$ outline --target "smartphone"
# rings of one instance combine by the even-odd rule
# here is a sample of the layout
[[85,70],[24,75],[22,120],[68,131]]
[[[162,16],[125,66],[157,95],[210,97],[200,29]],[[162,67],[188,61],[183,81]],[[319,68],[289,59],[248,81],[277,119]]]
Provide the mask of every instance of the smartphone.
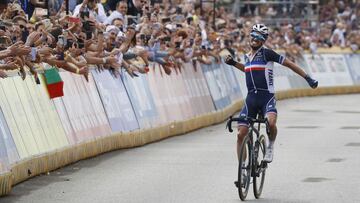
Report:
[[80,12],[80,16],[83,20],[85,17],[89,18],[89,11],[82,11],[84,12]]
[[80,23],[81,22],[80,18],[74,17],[69,17],[68,20],[69,22],[74,23]]
[[31,61],[35,61],[36,59],[37,51],[36,47],[32,47],[31,50]]
[[91,31],[87,31],[86,34],[86,40],[88,40],[92,39],[92,32]]
[[182,12],[182,8],[180,7],[176,7],[176,14],[181,14]]
[[190,39],[190,45],[191,47],[194,43],[194,39]]
[[21,38],[23,42],[26,42],[27,38],[29,35],[29,31],[28,30],[24,30],[23,32],[22,30],[22,37]]
[[58,44],[62,46],[63,46],[67,45],[65,44],[66,40],[65,40],[64,36],[60,35],[58,37]]
[[171,21],[169,17],[165,18],[163,18],[162,21],[162,23],[166,23]]
[[190,25],[193,20],[193,17],[188,17],[187,20],[187,24],[189,24]]
[[163,41],[171,41],[171,37],[169,36],[167,36],[163,38]]
[[7,43],[7,39],[3,37],[0,37],[0,44],[6,44]]
[[175,45],[176,48],[180,48],[181,44],[181,42],[175,42],[176,47]]
[[42,22],[44,24],[44,28],[47,29],[51,26],[51,22],[50,19],[43,19]]

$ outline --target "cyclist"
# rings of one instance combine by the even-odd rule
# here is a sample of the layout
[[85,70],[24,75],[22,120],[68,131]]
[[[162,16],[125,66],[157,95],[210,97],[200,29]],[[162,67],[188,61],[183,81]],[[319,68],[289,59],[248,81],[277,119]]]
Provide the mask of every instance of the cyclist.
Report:
[[263,24],[254,24],[250,33],[250,40],[249,44],[251,48],[251,51],[245,55],[245,65],[236,61],[229,55],[225,60],[226,63],[235,67],[245,73],[248,92],[245,102],[245,104],[240,113],[240,120],[238,127],[237,154],[239,158],[241,144],[248,132],[249,124],[247,118],[255,118],[259,111],[267,118],[270,130],[269,141],[264,159],[265,162],[269,163],[273,161],[274,145],[277,133],[276,121],[277,119],[277,114],[273,77],[273,63],[275,62],[287,67],[305,79],[308,83],[310,87],[315,88],[318,86],[318,81],[314,80],[297,65],[288,59],[278,54],[274,51],[263,46],[269,34],[268,28]]

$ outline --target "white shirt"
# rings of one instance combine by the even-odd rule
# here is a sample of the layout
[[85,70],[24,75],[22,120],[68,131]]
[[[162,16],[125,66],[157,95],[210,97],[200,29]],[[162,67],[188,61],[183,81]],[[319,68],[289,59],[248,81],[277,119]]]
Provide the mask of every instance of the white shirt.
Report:
[[[100,23],[104,23],[107,17],[103,6],[101,5],[103,4],[98,3],[97,5],[98,9],[98,13],[95,12],[95,11],[88,9],[89,10],[89,14],[90,18],[92,18],[96,19],[96,21]],[[76,6],[74,10],[73,17],[78,17],[79,13],[80,13],[80,9],[82,5],[83,4],[80,4]]]
[[108,16],[104,22],[105,25],[111,25],[113,20],[119,18],[123,20],[124,22],[124,17],[121,13],[117,11],[113,11],[109,17]]
[[332,36],[331,37],[330,41],[333,43],[334,37],[336,35],[338,35],[338,39],[340,42],[340,46],[343,47],[345,46],[345,42],[344,31],[338,28],[336,29],[335,29]]

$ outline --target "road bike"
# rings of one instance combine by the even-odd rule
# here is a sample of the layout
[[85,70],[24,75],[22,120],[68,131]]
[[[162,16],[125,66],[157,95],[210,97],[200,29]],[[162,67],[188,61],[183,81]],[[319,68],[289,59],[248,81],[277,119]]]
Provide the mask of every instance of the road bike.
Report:
[[[261,126],[264,123],[266,127],[266,134],[269,135],[269,125],[267,119],[263,117],[261,113],[259,113],[256,119],[252,118],[247,118],[250,124],[249,129],[248,135],[244,139],[241,145],[240,150],[239,162],[238,173],[238,178],[235,184],[238,189],[239,196],[242,201],[246,199],[251,181],[251,177],[253,181],[253,189],[255,198],[258,199],[262,192],[264,184],[265,179],[265,175],[267,167],[267,163],[263,161],[266,151],[266,137],[262,134],[260,134]],[[239,117],[234,119],[231,115],[226,125],[229,131],[229,132],[233,132],[232,125],[231,127],[232,122],[243,120]]]

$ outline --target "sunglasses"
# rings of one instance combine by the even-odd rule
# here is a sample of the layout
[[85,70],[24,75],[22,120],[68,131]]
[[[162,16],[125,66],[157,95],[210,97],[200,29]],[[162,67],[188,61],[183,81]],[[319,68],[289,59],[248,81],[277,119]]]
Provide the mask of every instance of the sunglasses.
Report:
[[264,42],[266,40],[264,36],[261,34],[255,31],[252,31],[250,34],[250,36],[254,39],[259,41],[263,41]]

